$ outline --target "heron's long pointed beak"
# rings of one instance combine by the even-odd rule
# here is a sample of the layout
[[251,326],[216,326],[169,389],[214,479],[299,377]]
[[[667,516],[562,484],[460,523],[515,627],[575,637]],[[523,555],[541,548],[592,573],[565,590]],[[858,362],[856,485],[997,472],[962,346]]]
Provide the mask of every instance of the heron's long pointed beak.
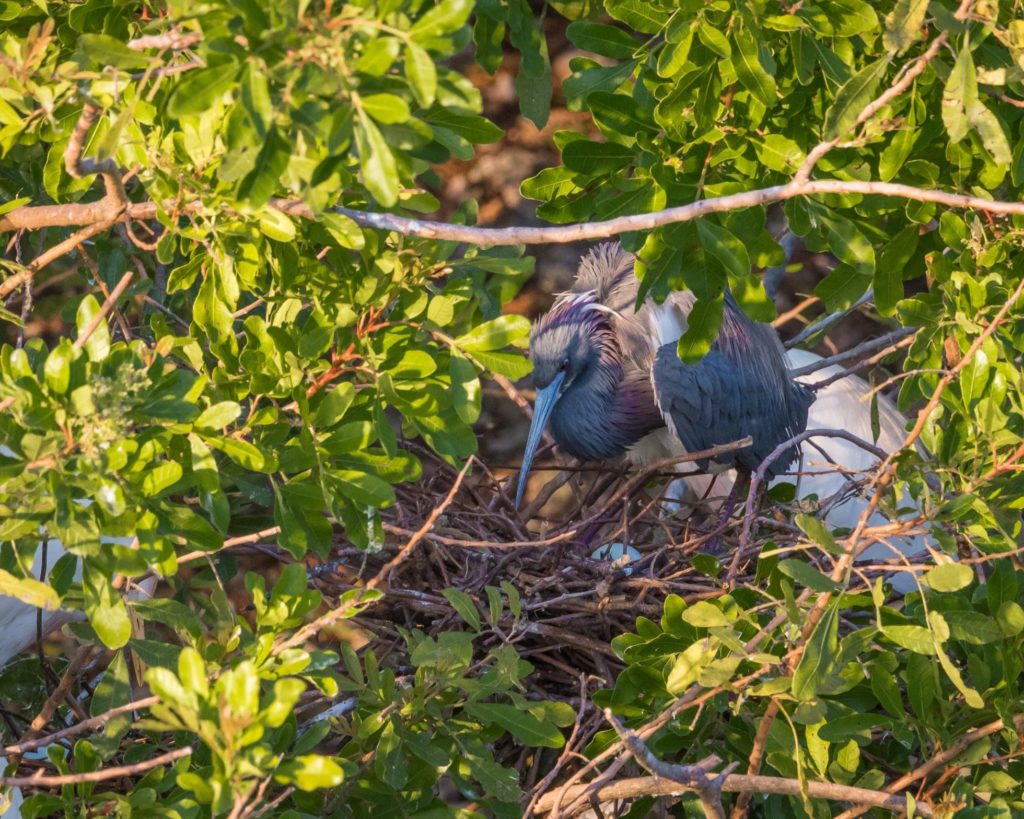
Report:
[[543,433],[555,405],[561,394],[561,388],[565,376],[564,372],[559,372],[550,384],[537,392],[534,408],[534,412],[519,477],[515,501],[516,509],[520,506],[532,462]]

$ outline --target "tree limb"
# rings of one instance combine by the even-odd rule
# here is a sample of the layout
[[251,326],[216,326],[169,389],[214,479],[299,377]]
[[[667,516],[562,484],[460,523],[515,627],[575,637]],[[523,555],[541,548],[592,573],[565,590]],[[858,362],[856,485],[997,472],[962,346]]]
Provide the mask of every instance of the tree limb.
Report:
[[[858,787],[838,785],[832,783],[811,781],[806,783],[808,794],[811,798],[855,803],[863,806],[880,808],[899,813],[906,810],[906,798]],[[614,781],[603,786],[592,795],[599,803],[650,796],[679,796],[691,790],[676,782],[656,777],[645,776]],[[731,774],[722,783],[722,792],[774,794],[799,797],[801,783],[797,780],[778,777]],[[536,805],[535,812],[541,813],[551,812],[555,806],[556,792],[545,795]],[[565,798],[575,800],[586,791],[587,785],[577,785],[566,791]],[[918,802],[916,806],[917,815],[930,818],[935,813],[926,805]]]
[[727,773],[737,766],[735,762],[728,766],[725,772],[713,777],[709,776],[709,771],[721,763],[718,757],[712,756],[694,765],[669,764],[657,758],[640,737],[619,722],[610,708],[605,708],[603,714],[625,745],[641,765],[656,777],[677,783],[687,790],[694,791],[699,795],[705,814],[710,819],[725,819],[726,815],[721,799],[722,784]]
[[190,747],[183,747],[135,764],[109,767],[89,772],[51,776],[36,774],[26,776],[0,777],[0,787],[55,788],[89,782],[99,782],[138,774],[166,764],[171,763],[191,754],[194,750]]
[[[506,246],[522,244],[553,244],[615,237],[626,232],[651,229],[697,219],[712,213],[726,212],[806,196],[829,194],[864,194],[934,203],[956,208],[973,209],[995,214],[1024,216],[1024,202],[1000,201],[895,183],[854,180],[809,180],[715,197],[658,211],[578,224],[543,227],[488,228],[451,224],[335,206],[333,211],[347,216],[363,226],[421,238],[458,241],[483,246]],[[85,204],[33,206],[24,205],[0,217],[0,232],[23,229],[34,230],[44,227],[94,224],[109,213],[103,200]],[[267,206],[291,216],[312,219],[317,217],[306,204],[298,200],[272,199]],[[154,201],[130,204],[120,218],[155,219],[159,208]],[[177,213],[195,213],[206,207],[198,200],[178,206]]]

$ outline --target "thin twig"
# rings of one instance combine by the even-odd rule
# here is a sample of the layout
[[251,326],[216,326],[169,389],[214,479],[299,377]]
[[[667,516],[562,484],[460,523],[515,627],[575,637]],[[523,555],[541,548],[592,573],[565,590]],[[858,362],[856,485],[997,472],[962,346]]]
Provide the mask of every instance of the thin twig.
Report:
[[4,279],[0,284],[0,300],[4,299],[34,277],[36,273],[58,258],[72,251],[92,237],[109,229],[117,221],[108,219],[93,223],[65,239],[42,253],[21,271]]
[[79,350],[83,348],[92,334],[101,323],[105,321],[107,316],[130,283],[134,275],[134,271],[128,271],[121,278],[105,300],[98,313],[93,318],[72,345],[74,350]]
[[874,297],[874,289],[868,289],[860,298],[849,307],[843,310],[836,311],[821,318],[806,327],[798,334],[785,342],[785,348],[791,349],[800,345],[814,336],[824,331],[841,319],[855,311]]
[[[919,328],[903,327],[879,337],[868,340],[847,350],[811,363],[802,367],[789,371],[790,377],[797,378],[811,373],[832,365],[856,359],[865,353],[883,348],[887,348],[917,333]],[[816,383],[812,388],[819,388]],[[824,382],[824,386],[832,382]]]
[[185,746],[153,758],[129,765],[115,766],[89,772],[51,776],[37,775],[6,777],[0,775],[0,787],[56,788],[65,786],[91,782],[98,782],[135,775],[178,760],[191,754],[194,749]]
[[22,754],[97,728],[103,728],[109,720],[119,715],[147,708],[160,702],[159,696],[150,696],[116,707],[96,716],[80,722],[68,727],[35,739],[23,740],[3,748],[3,753],[8,756]]

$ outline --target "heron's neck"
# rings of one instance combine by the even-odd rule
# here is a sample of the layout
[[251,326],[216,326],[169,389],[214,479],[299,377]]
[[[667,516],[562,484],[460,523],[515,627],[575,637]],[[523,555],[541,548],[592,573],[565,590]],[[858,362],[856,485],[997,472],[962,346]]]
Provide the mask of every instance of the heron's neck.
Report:
[[656,406],[650,381],[641,371],[631,368],[625,369],[616,355],[604,353],[592,367],[568,388],[556,405],[552,418],[552,433],[562,449],[579,458],[587,460],[606,460],[623,454],[642,437],[664,423]]

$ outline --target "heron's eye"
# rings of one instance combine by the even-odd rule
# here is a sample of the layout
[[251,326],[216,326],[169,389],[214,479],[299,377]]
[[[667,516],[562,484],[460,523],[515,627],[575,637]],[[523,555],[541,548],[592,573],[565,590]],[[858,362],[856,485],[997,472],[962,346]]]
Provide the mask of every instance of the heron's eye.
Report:
[[570,363],[568,359],[563,359],[560,363],[558,369],[559,372],[567,372],[569,368]]

